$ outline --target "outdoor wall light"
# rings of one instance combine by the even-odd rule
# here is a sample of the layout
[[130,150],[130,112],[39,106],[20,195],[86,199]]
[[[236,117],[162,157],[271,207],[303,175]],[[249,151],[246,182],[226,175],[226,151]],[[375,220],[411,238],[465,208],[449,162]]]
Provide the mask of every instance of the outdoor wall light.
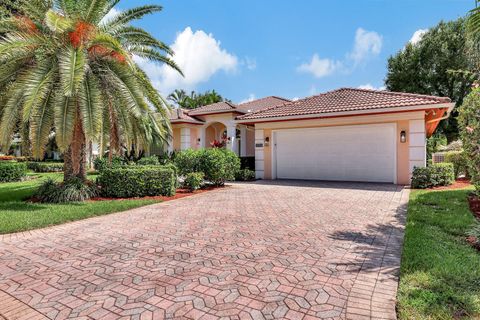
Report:
[[400,133],[400,141],[401,143],[405,143],[406,141],[406,131],[404,130],[403,129]]
[[269,142],[270,140],[268,136],[266,137],[265,137],[264,141],[264,145],[267,146],[269,145]]

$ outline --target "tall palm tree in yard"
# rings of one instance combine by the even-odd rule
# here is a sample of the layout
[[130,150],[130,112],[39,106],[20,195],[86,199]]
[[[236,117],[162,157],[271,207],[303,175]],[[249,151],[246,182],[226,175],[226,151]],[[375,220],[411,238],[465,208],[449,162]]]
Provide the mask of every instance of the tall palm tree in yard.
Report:
[[159,63],[164,63],[181,72],[171,58],[173,54],[170,48],[142,29],[129,25],[131,21],[161,10],[159,6],[149,5],[123,11],[105,21],[105,17],[120,0],[0,0],[0,4],[9,5],[16,13],[0,20],[0,83],[0,140],[2,147],[9,146],[13,132],[23,132],[27,127],[33,156],[40,158],[43,154],[50,134],[54,131],[57,144],[64,155],[66,181],[74,177],[85,179],[86,155],[86,145],[91,141],[97,141],[102,149],[108,145],[111,154],[118,153],[121,147],[144,149],[153,141],[166,141],[170,132],[165,102],[152,85],[148,77],[133,60],[135,56]]

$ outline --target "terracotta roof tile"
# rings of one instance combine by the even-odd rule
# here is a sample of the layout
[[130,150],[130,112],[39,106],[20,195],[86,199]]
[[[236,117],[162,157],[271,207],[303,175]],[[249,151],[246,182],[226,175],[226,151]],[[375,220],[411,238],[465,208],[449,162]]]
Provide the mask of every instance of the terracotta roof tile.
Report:
[[368,110],[397,107],[417,106],[422,105],[446,103],[452,102],[449,98],[415,94],[374,90],[347,88],[342,88],[336,90],[294,101],[284,103],[279,105],[254,112],[238,117],[241,120],[249,120],[279,117],[309,115],[326,113]]
[[202,121],[192,117],[187,114],[188,110],[180,108],[174,108],[170,110],[169,114],[169,118],[172,123],[179,122],[202,123]]
[[255,112],[263,109],[272,107],[289,102],[290,102],[290,100],[283,98],[275,96],[271,96],[259,99],[243,103],[237,105],[237,109],[242,111],[246,113]]
[[212,113],[221,112],[236,111],[236,107],[234,104],[225,101],[203,106],[192,110],[187,113],[190,115],[194,115],[192,116]]

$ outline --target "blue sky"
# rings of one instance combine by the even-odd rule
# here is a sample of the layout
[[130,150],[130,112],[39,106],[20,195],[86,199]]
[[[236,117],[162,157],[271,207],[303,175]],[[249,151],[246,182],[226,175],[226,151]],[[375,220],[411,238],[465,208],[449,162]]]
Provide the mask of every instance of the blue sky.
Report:
[[442,20],[451,20],[465,15],[474,5],[474,0],[346,0],[342,1],[302,0],[293,1],[279,0],[169,0],[159,1],[123,0],[117,9],[122,10],[132,6],[154,3],[164,6],[164,11],[140,20],[137,24],[177,50],[176,58],[186,74],[186,78],[182,79],[165,68],[140,61],[162,94],[167,94],[175,88],[202,91],[214,89],[225,97],[237,102],[270,95],[276,95],[288,98],[302,97],[345,86],[351,87],[368,86],[379,88],[383,86],[388,57],[401,49],[412,37],[417,30],[427,29]]

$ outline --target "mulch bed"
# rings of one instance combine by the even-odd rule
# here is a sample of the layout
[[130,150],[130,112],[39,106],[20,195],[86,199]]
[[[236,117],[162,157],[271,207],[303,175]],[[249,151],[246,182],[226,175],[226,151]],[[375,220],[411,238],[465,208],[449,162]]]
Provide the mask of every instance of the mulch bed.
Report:
[[176,194],[173,196],[149,196],[145,197],[125,198],[117,198],[99,197],[95,197],[87,201],[112,201],[135,200],[155,200],[165,202],[163,201],[168,201],[182,198],[210,191],[221,188],[225,188],[225,186],[217,187],[210,186],[205,188],[200,189],[193,192],[187,189],[180,189],[182,188],[176,190]]
[[452,185],[446,186],[441,186],[430,188],[430,190],[449,190],[462,189],[471,186],[471,183],[469,179],[463,178],[458,178]]

